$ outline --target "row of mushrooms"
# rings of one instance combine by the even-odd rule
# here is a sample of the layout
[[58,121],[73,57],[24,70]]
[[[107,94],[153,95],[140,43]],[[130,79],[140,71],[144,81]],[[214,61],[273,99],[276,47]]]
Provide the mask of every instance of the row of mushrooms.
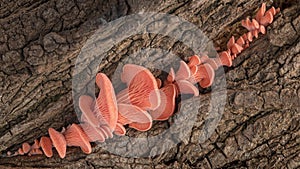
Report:
[[121,75],[121,81],[126,84],[126,88],[115,94],[113,86],[109,78],[103,73],[96,74],[96,84],[100,90],[98,97],[94,99],[86,94],[79,97],[79,107],[82,112],[80,124],[73,124],[64,129],[60,132],[52,128],[48,130],[49,136],[44,136],[37,140],[31,145],[23,142],[22,147],[13,155],[21,155],[25,154],[32,155],[44,153],[47,157],[52,157],[53,153],[52,148],[54,147],[61,158],[65,158],[67,146],[79,146],[84,153],[89,154],[93,151],[90,142],[103,142],[107,139],[112,138],[114,134],[121,136],[126,135],[126,130],[125,126],[141,131],[148,131],[152,126],[153,119],[162,121],[169,119],[175,111],[175,99],[181,94],[190,94],[194,96],[199,96],[199,91],[195,84],[199,84],[200,88],[207,88],[212,85],[215,75],[215,71],[221,66],[225,66],[230,67],[234,58],[245,49],[249,47],[249,43],[260,34],[266,34],[266,26],[272,22],[274,17],[280,10],[273,7],[266,11],[266,5],[264,2],[256,15],[252,20],[248,18],[242,21],[242,26],[249,31],[241,36],[235,41],[234,37],[230,38],[227,44],[227,50],[220,52],[217,57],[211,58],[206,55],[199,56],[195,55],[190,57],[188,63],[181,61],[178,69],[176,72],[171,67],[167,77],[164,81],[156,77],[146,68],[138,65],[130,64],[124,65]]

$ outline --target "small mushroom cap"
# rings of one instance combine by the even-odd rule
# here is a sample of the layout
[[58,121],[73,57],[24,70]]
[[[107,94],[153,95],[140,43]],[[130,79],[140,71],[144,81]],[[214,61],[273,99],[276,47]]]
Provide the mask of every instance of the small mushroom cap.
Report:
[[55,147],[58,153],[61,158],[64,158],[66,154],[66,141],[63,135],[64,134],[62,134],[54,129],[53,128],[49,128],[48,131],[50,137],[54,147]]
[[237,54],[241,53],[241,52],[243,49],[244,48],[236,43],[232,46],[231,50],[233,54]]
[[243,46],[245,43],[245,41],[241,35],[240,39],[239,37],[236,43],[241,46]]
[[156,78],[157,86],[159,89],[162,85],[162,81],[158,78]]
[[104,74],[102,73],[98,73],[96,76],[96,83],[100,89],[100,92],[96,101],[97,104],[95,106],[98,116],[102,116],[107,123],[107,125],[112,129],[110,130],[114,130],[115,126],[116,126],[118,113],[117,107],[117,103],[115,94],[114,89],[111,82],[108,77]]
[[214,59],[210,58],[209,58],[206,63],[210,64],[211,66],[214,70],[217,70],[219,66],[215,61]]
[[188,66],[190,67],[195,66],[201,64],[201,61],[199,56],[195,55],[194,55],[190,57],[189,60]]
[[170,84],[160,89],[161,104],[156,110],[150,111],[151,117],[152,115],[153,120],[166,120],[174,113],[175,105],[175,100],[176,92],[175,88],[176,88],[174,84]]
[[192,76],[197,72],[198,68],[198,67],[199,66],[195,65],[190,67],[191,75]]
[[222,65],[230,67],[231,65],[232,67],[232,61],[231,57],[228,52],[224,51],[220,53],[219,56],[220,60]]
[[201,81],[200,79],[199,84],[202,88],[206,88],[212,85],[214,79],[215,73],[212,67],[208,64],[202,64],[204,65],[199,65],[199,74]]
[[95,126],[91,126],[91,125],[87,123],[84,123],[80,124],[80,125],[82,129],[83,129],[87,136],[89,140],[89,142],[97,142],[95,141],[104,142],[105,140],[105,136],[103,132],[101,131],[103,130],[98,130]]
[[266,12],[265,14],[266,15],[262,17],[260,21],[260,24],[266,26],[273,22],[273,16],[271,12],[270,10],[270,12]]
[[88,123],[93,126],[98,126],[102,123],[101,122],[96,116],[92,110],[93,105],[94,101],[95,100],[91,97],[87,95],[81,95],[79,99],[79,107],[82,112],[81,119],[81,121]]
[[259,28],[259,24],[257,20],[256,19],[252,19],[252,23],[253,29],[258,29]]
[[174,80],[175,82],[175,73],[173,68],[171,66],[169,73],[167,77],[167,82],[172,83]]
[[[118,104],[118,107],[119,113],[121,117],[127,119],[122,121],[124,121],[128,124],[133,123],[131,122],[146,123],[151,122],[152,120],[151,116],[145,111],[137,106],[128,104]],[[120,124],[122,124],[121,122]]]
[[235,43],[235,41],[234,36],[232,36],[227,43],[227,48],[230,49],[231,49],[231,48]]
[[40,155],[44,153],[39,149],[31,149],[28,155],[30,156],[33,155]]
[[265,34],[266,32],[265,26],[261,25],[260,24],[259,31],[260,33]]
[[122,124],[118,123],[117,122],[116,128],[114,132],[116,135],[123,136],[126,134],[126,130]]
[[140,131],[145,131],[149,130],[152,126],[152,121],[148,123],[140,123],[134,122],[129,124],[129,127],[132,128],[133,128]]
[[21,147],[20,149],[19,147],[18,152],[17,154],[22,155],[24,155],[24,152]]
[[[128,85],[128,94],[127,99],[122,103],[129,103],[139,107],[144,110],[152,110],[158,107],[160,103],[159,97],[159,93],[156,80],[155,78],[149,70],[140,66],[136,65],[126,64],[124,67],[128,67],[130,65],[130,68],[135,67],[141,67],[139,72],[133,72],[131,69],[127,68],[123,68],[124,71],[126,70],[127,72],[123,72],[123,74],[128,74],[132,73],[136,75],[133,77],[129,75],[125,77],[132,77],[127,85]],[[128,81],[128,78],[124,80]],[[136,68],[132,70],[137,70]]]
[[89,154],[93,151],[92,150],[88,137],[84,132],[80,126],[76,124],[72,124],[69,128],[68,127],[64,133],[65,139],[68,147],[69,146],[79,146],[84,153]]
[[179,90],[179,93],[184,94],[194,94],[192,95],[197,96],[199,95],[199,91],[197,87],[195,86],[190,82],[186,80],[180,80],[178,81],[177,82],[177,86]]
[[52,146],[52,142],[50,138],[45,136],[42,136],[40,140],[40,146],[42,149],[44,153],[47,157],[52,157],[53,155]]
[[30,147],[29,143],[25,142],[27,143],[23,143],[22,145],[22,149],[25,154],[29,152],[31,149],[31,145]]
[[121,74],[121,80],[122,82],[127,84],[128,85],[129,85],[132,79],[140,72],[146,69],[145,67],[144,69],[144,67],[133,64],[127,64],[123,66],[123,70]]
[[32,144],[31,149],[36,149],[40,148],[40,145],[38,140],[36,139],[35,138],[33,145]]
[[178,71],[177,71],[175,76],[175,80],[184,80],[190,78],[191,74],[189,66],[183,61],[180,61],[180,65]]
[[255,19],[256,19],[259,23],[261,19],[264,15],[266,11],[266,4],[264,3],[262,3],[261,9],[260,7],[256,15]]
[[247,40],[250,42],[254,41],[253,40],[253,36],[251,32],[248,32],[247,35]]

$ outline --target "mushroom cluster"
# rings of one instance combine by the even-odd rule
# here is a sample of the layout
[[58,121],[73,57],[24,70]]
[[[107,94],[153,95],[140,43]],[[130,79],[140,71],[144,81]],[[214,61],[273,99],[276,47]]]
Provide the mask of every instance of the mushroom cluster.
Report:
[[175,100],[181,94],[189,94],[197,97],[199,93],[198,87],[194,84],[198,84],[202,88],[207,88],[212,85],[215,75],[215,71],[221,66],[231,67],[233,59],[245,49],[249,47],[249,43],[253,41],[253,37],[258,38],[259,33],[265,34],[267,25],[272,23],[274,17],[280,10],[273,7],[266,11],[266,5],[264,2],[256,15],[252,20],[248,18],[242,21],[242,26],[246,28],[249,32],[244,34],[235,41],[234,37],[230,38],[227,44],[227,50],[220,52],[217,57],[211,58],[204,54],[199,56],[195,55],[190,57],[188,63],[181,61],[178,69],[175,74],[175,70],[171,67],[167,77],[164,81],[155,77],[148,69],[138,65],[130,64],[124,65],[121,75],[121,81],[126,84],[126,88],[115,94],[113,86],[108,77],[102,73],[96,74],[96,84],[100,90],[98,97],[94,99],[86,94],[79,97],[79,107],[82,113],[81,115],[80,124],[73,124],[64,129],[60,132],[52,128],[48,130],[49,136],[44,136],[37,140],[31,145],[23,142],[22,147],[13,155],[27,155],[45,154],[48,158],[53,156],[52,148],[54,147],[62,159],[66,156],[66,150],[67,146],[79,146],[84,153],[89,154],[93,151],[90,142],[103,142],[107,139],[112,138],[114,134],[121,136],[126,135],[126,130],[125,126],[141,131],[148,131],[152,126],[152,120],[167,120],[172,116],[175,110]]

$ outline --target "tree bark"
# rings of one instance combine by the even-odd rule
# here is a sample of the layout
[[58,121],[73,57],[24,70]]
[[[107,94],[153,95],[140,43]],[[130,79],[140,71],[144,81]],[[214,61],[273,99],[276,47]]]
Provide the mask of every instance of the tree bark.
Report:
[[[253,41],[249,47],[233,61],[233,66],[226,70],[226,74],[215,79],[216,84],[221,83],[222,79],[226,78],[227,99],[223,115],[209,139],[199,143],[200,132],[205,126],[204,119],[211,101],[211,92],[205,91],[194,99],[202,103],[191,131],[179,144],[167,151],[157,156],[146,158],[132,158],[118,156],[102,149],[100,145],[94,145],[92,154],[88,155],[83,154],[79,148],[68,148],[66,158],[60,159],[56,153],[52,159],[44,156],[30,156],[0,157],[0,168],[162,168],[295,168],[300,167],[300,66],[300,26],[299,1],[275,1],[274,5],[281,6],[281,12],[274,18],[274,22],[267,28],[267,34]],[[120,1],[73,1],[53,0],[47,1],[17,0],[13,2],[0,2],[0,53],[1,57],[0,82],[0,151],[4,154],[8,151],[16,151],[23,142],[30,142],[46,134],[49,127],[60,129],[72,123],[78,123],[73,104],[78,102],[72,99],[72,77],[77,56],[87,39],[103,24],[126,15],[141,12],[161,12],[179,16],[194,24],[202,30],[216,46],[224,47],[231,36],[237,37],[246,31],[240,26],[240,21],[248,16],[253,16],[255,10],[261,5],[262,1],[258,0],[249,1],[245,0],[237,1],[220,0],[184,1]],[[119,43],[109,51],[107,61],[99,66],[101,70],[109,75],[113,73],[118,61],[143,47],[162,47],[169,50],[184,59],[193,54],[186,46],[173,40],[166,40],[164,36],[146,35],[137,35]],[[174,118],[164,122],[155,122],[153,128],[147,132],[148,137],[172,126]],[[128,135],[145,137],[145,133],[129,130]],[[182,106],[182,112],[189,111],[190,106]],[[186,104],[192,104],[192,99],[187,99]]]

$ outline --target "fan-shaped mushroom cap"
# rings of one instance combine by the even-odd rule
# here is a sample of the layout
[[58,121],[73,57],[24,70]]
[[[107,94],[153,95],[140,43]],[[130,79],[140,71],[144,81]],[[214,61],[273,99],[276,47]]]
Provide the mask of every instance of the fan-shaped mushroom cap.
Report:
[[157,86],[159,89],[162,85],[162,81],[158,78],[156,78]]
[[91,124],[86,123],[82,123],[81,125],[80,123],[81,128],[83,129],[89,140],[89,142],[97,142],[95,141],[104,142],[105,140],[105,136],[103,132],[97,128],[90,125]]
[[260,25],[259,30],[260,33],[265,34],[266,32],[266,30],[264,26],[262,25]]
[[[156,80],[155,78],[149,70],[138,65],[126,64],[123,69],[123,80],[127,82],[128,87],[127,91],[123,92],[122,96],[126,96],[125,99],[126,100],[122,99],[122,103],[125,103],[132,104],[141,108],[144,110],[152,110],[158,107],[160,103],[159,97],[159,93]],[[137,70],[140,70],[137,72],[133,72]],[[134,76],[130,75],[128,74],[134,74]],[[118,94],[118,101],[120,97]],[[128,79],[124,78],[126,77],[130,78]]]
[[80,126],[76,124],[73,124],[69,127],[68,127],[64,133],[65,139],[68,147],[69,146],[79,146],[84,153],[89,154],[92,152],[91,146],[87,135],[84,132]]
[[133,128],[140,131],[145,131],[149,130],[152,126],[152,121],[148,123],[140,123],[134,122],[129,124],[129,127],[132,128]]
[[227,43],[227,48],[230,49],[231,49],[231,48],[235,43],[235,41],[234,36],[232,36]]
[[237,42],[236,43],[241,46],[243,46],[245,43],[245,41],[242,36],[237,40]]
[[178,71],[177,71],[175,76],[175,80],[184,80],[190,78],[191,74],[189,66],[183,61],[180,61],[180,65]]
[[232,46],[231,50],[233,54],[237,54],[241,53],[241,52],[243,49],[244,48],[236,43]]
[[176,92],[175,88],[176,88],[174,84],[169,84],[160,89],[161,104],[160,105],[156,110],[150,111],[151,117],[152,115],[153,120],[166,120],[174,113],[175,105],[175,100]]
[[273,16],[271,12],[270,10],[270,12],[266,12],[265,14],[266,15],[261,18],[259,23],[262,25],[266,26],[271,23],[273,22]]
[[64,134],[62,134],[54,129],[53,128],[49,128],[48,131],[50,137],[54,147],[55,147],[58,153],[61,158],[64,158],[66,154],[66,141],[63,135]]
[[180,81],[176,81],[178,82],[176,83],[179,90],[179,93],[182,94],[194,94],[192,95],[197,96],[199,95],[199,91],[197,87],[195,86],[190,82],[186,80],[178,80]]
[[22,149],[25,154],[29,152],[31,148],[31,147],[27,142],[22,144]]
[[215,63],[215,60],[211,58],[207,60],[206,63],[210,64],[213,69],[216,70],[218,69],[219,65],[218,65],[216,61]]
[[117,122],[116,128],[114,132],[116,135],[123,136],[126,134],[126,130],[122,124],[118,123]]
[[232,61],[231,57],[228,52],[224,51],[219,54],[219,58],[221,62],[221,64],[229,67],[232,66]]
[[194,55],[190,57],[189,60],[188,66],[191,67],[191,66],[195,66],[201,64],[201,61],[199,56],[195,55]]
[[107,123],[107,125],[112,129],[110,130],[114,130],[117,122],[117,114],[118,112],[117,107],[117,103],[115,93],[111,82],[108,77],[104,74],[102,73],[98,73],[96,77],[96,83],[100,89],[100,92],[96,101],[95,109],[100,117],[102,116]]
[[81,109],[82,113],[81,117],[81,121],[88,123],[93,126],[99,126],[101,123],[100,119],[96,118],[96,117],[92,109],[94,103],[94,99],[91,97],[87,95],[81,95],[79,99],[79,108]]
[[23,152],[22,148],[19,148],[17,153],[15,154],[24,155],[24,150]]
[[167,77],[167,82],[172,83],[174,80],[175,82],[175,73],[173,68],[171,66],[169,73]]
[[206,88],[212,85],[214,79],[215,73],[212,67],[208,64],[202,64],[204,65],[199,65],[199,77],[201,80],[200,79],[199,84],[202,88]]
[[33,145],[32,144],[31,149],[36,149],[40,148],[40,145],[38,140],[36,139],[35,138]]
[[264,15],[266,11],[266,4],[264,3],[262,3],[261,9],[260,7],[256,15],[255,19],[256,19],[259,23],[261,19]]
[[129,124],[134,122],[139,123],[148,123],[152,121],[152,119],[148,112],[145,111],[137,106],[128,104],[124,104],[120,103],[119,105],[118,103],[119,115],[122,118],[124,119],[119,123],[124,125]]
[[44,153],[47,157],[51,157],[53,156],[52,147],[52,142],[50,138],[45,136],[42,136],[40,140],[40,145]]
[[28,155],[30,156],[33,155],[40,155],[44,153],[39,149],[38,148],[36,149],[31,149]]

